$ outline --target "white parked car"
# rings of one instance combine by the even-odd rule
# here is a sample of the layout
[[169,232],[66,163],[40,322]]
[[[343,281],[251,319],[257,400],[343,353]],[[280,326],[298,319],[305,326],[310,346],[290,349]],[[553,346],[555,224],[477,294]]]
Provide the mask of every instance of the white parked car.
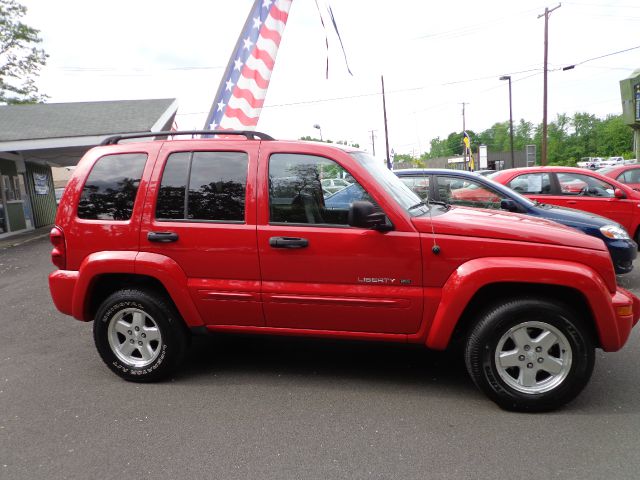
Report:
[[602,167],[607,166],[612,166],[623,165],[625,162],[623,157],[619,156],[612,156],[607,158],[609,159],[601,161],[600,164]]

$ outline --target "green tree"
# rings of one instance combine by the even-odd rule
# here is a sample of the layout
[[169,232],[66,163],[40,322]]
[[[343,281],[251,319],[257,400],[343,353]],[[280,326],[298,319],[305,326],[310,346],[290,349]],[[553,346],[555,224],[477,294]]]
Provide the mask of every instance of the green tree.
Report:
[[567,157],[567,152],[569,133],[569,129],[571,125],[571,119],[565,114],[558,114],[556,120],[548,124],[547,151],[547,157],[549,165],[570,165],[575,164],[575,161],[571,162],[571,159]]
[[606,119],[600,122],[596,126],[596,136],[599,148],[598,155],[605,156],[623,156],[630,159],[634,156],[632,152],[633,148],[633,130],[628,126],[624,122],[621,115],[608,115]]
[[450,150],[446,140],[441,140],[439,136],[430,141],[430,148],[429,153],[424,156],[426,157],[424,160],[435,158],[451,156],[453,152]]
[[38,92],[35,82],[35,78],[46,62],[47,56],[45,52],[37,46],[41,43],[39,31],[22,23],[21,19],[26,13],[26,8],[14,0],[0,0],[0,104],[33,103],[43,101],[46,97]]
[[463,144],[462,140],[463,136],[462,133],[453,132],[448,135],[446,141],[447,147],[451,154],[452,155],[462,155],[463,151]]
[[502,152],[510,150],[510,138],[509,121],[493,124],[495,125],[477,135],[477,143],[478,145],[482,144],[487,146],[490,151]]
[[530,122],[525,121],[524,119],[520,119],[519,123],[514,126],[514,150],[524,150],[526,146],[534,143],[533,135],[534,133],[534,125]]

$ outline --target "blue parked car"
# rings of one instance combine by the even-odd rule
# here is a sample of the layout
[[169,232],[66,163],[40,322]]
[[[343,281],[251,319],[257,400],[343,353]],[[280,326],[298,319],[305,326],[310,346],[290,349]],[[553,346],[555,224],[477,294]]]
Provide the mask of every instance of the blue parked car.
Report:
[[[609,250],[617,274],[629,273],[633,268],[633,261],[636,257],[638,247],[622,226],[612,220],[587,212],[534,202],[512,190],[485,177],[472,172],[443,169],[409,169],[393,171],[397,176],[422,199],[443,202],[453,205],[504,210],[539,217],[566,225],[603,240]],[[371,200],[359,184],[355,183],[325,198],[325,208],[346,208],[354,200]]]
[[452,205],[458,205],[482,208],[495,208],[534,216],[554,221],[579,230],[603,240],[609,250],[617,274],[629,273],[633,268],[633,261],[637,255],[638,246],[629,236],[625,229],[615,221],[588,212],[534,202],[512,190],[485,177],[471,172],[442,169],[410,169],[394,171],[402,181],[424,199],[428,191],[430,200],[442,201]]

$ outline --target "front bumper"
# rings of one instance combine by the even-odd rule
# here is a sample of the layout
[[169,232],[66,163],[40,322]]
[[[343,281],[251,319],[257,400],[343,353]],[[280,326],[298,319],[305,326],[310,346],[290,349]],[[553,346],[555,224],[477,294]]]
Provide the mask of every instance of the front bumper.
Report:
[[[618,287],[616,293],[612,295],[612,308],[615,322],[607,332],[600,332],[602,347],[605,351],[616,351],[623,347],[630,335],[632,328],[637,324],[640,317],[640,300],[635,295],[623,288]],[[607,337],[607,341],[603,340]]]
[[631,272],[633,269],[633,260],[637,257],[638,251],[638,245],[633,240],[611,239],[607,239],[605,242],[610,253],[616,274],[623,274]]

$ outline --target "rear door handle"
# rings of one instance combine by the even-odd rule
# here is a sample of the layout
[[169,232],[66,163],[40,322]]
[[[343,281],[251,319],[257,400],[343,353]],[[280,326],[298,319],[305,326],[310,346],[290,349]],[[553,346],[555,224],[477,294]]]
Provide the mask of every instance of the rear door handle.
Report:
[[148,241],[152,242],[167,243],[176,242],[179,237],[177,233],[173,232],[152,232],[154,231],[148,233],[147,237]]
[[304,238],[294,237],[271,237],[269,240],[269,245],[273,248],[285,248],[289,249],[306,248],[309,244],[308,240]]
[[577,201],[574,200],[570,200],[566,202],[568,203],[566,204],[573,205],[577,204]]

